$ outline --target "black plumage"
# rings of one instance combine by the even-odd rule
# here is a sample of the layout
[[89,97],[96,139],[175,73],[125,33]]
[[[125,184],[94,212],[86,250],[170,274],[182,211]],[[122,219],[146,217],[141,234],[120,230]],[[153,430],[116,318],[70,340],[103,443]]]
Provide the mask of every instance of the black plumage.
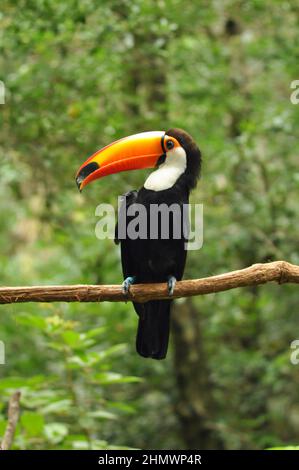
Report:
[[[169,239],[161,239],[161,218],[159,218],[158,239],[144,239],[138,238],[133,240],[128,237],[119,239],[118,229],[119,223],[116,227],[116,243],[120,243],[123,274],[125,279],[130,276],[134,276],[137,283],[167,282],[170,276],[174,276],[177,280],[181,280],[184,272],[186,257],[186,241],[188,222],[185,211],[181,210],[179,220],[170,213],[169,234]],[[138,191],[132,191],[124,195],[123,203],[127,209],[135,204],[141,204],[147,209],[147,233],[150,233],[150,204],[165,204],[169,206],[176,203],[182,208],[184,204],[188,204],[190,191],[195,187],[200,173],[201,159],[200,151],[194,141],[185,131],[178,129],[170,129],[166,134],[175,138],[186,151],[186,169],[179,177],[173,186],[168,189],[158,191],[148,190],[143,187]],[[136,342],[136,349],[141,356],[157,359],[165,358],[168,346],[171,300],[156,300],[145,303],[134,303],[134,307],[139,319]],[[174,238],[175,224],[179,224],[181,228],[181,235],[179,239]],[[127,217],[126,223],[127,227],[133,217]],[[160,159],[159,164],[165,160],[163,154]]]

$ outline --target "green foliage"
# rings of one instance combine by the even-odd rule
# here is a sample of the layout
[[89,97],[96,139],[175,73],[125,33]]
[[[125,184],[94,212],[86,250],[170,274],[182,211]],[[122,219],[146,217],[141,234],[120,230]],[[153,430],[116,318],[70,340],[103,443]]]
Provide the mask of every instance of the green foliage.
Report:
[[277,447],[271,448],[268,450],[299,450],[299,446],[288,446],[284,447]]
[[[102,428],[106,422],[117,422],[120,415],[131,415],[134,411],[134,407],[130,408],[111,400],[109,395],[117,384],[119,394],[124,384],[140,382],[139,378],[114,372],[112,364],[122,354],[126,353],[126,344],[120,344],[94,350],[96,341],[104,341],[104,336],[106,332],[104,327],[91,328],[86,332],[80,332],[82,326],[78,321],[64,320],[61,315],[54,313],[44,317],[38,317],[24,313],[18,316],[17,324],[30,332],[32,338],[37,331],[37,339],[49,349],[47,359],[48,363],[43,366],[45,375],[33,375],[29,378],[9,376],[0,380],[1,395],[9,397],[11,391],[17,388],[21,390],[22,395],[21,404],[22,413],[15,441],[15,448],[94,448],[99,449],[108,447],[108,443],[98,435],[98,428]],[[1,423],[5,420],[2,415]]]
[[[96,204],[109,201],[116,207],[117,195],[142,185],[146,172],[115,175],[89,187],[82,196],[77,193],[73,178],[78,167],[90,153],[116,138],[139,131],[182,126],[195,137],[204,154],[203,179],[192,197],[195,202],[204,202],[204,249],[189,254],[186,278],[205,276],[280,258],[299,264],[298,245],[298,129],[299,107],[290,104],[290,83],[298,77],[298,14],[296,1],[252,1],[184,2],[180,0],[95,1],[2,0],[0,18],[0,79],[6,84],[6,104],[0,106],[0,278],[3,285],[98,283],[120,283],[119,252],[111,240],[98,241],[94,235]],[[176,375],[175,354],[162,363],[147,362],[134,353],[136,318],[130,305],[108,304],[25,304],[2,306],[0,338],[6,345],[6,366],[0,366],[0,436],[5,428],[6,405],[13,390],[22,390],[21,412],[14,448],[96,449],[126,446],[142,448],[182,448],[186,434],[179,426],[179,412],[175,405],[182,385]],[[193,302],[200,320],[216,412],[215,425],[226,448],[265,448],[298,442],[298,367],[291,365],[289,344],[296,338],[298,321],[298,294],[295,286],[267,286],[196,298]]]

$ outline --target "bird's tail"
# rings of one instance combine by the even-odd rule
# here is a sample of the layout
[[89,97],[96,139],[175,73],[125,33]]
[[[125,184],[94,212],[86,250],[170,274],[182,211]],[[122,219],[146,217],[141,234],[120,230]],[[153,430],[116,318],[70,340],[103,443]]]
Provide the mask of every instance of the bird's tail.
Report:
[[157,300],[155,301],[150,301],[144,304],[135,304],[135,309],[139,316],[139,321],[136,340],[136,349],[139,354],[144,357],[150,357],[156,359],[163,359],[166,357],[168,346],[169,336],[170,314],[171,300]]

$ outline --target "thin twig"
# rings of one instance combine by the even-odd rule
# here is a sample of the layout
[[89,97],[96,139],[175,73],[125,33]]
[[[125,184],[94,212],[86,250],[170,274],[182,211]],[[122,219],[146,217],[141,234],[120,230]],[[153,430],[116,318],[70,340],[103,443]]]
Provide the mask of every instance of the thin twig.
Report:
[[8,421],[4,436],[0,448],[0,450],[7,450],[11,447],[13,440],[17,423],[19,418],[21,391],[16,391],[11,397],[9,402],[8,411]]
[[[27,302],[100,302],[104,301],[117,302],[125,301],[144,302],[151,300],[165,299],[170,298],[167,290],[166,283],[161,283],[157,284],[139,284],[131,286],[129,296],[124,296],[120,285],[72,285],[50,286],[14,287],[4,287],[0,288],[0,304],[5,304]],[[259,285],[274,281],[280,284],[285,283],[299,283],[299,266],[291,264],[285,261],[270,262],[272,263],[256,264],[247,268],[205,278],[194,280],[188,280],[177,282],[172,298],[188,297],[193,296],[219,292],[241,287],[252,286]]]

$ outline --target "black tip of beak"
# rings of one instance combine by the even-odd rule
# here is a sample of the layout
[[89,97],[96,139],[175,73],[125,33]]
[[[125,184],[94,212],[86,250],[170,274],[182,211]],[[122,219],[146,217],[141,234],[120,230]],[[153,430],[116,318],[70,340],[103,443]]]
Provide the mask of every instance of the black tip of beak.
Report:
[[82,183],[84,178],[82,178],[78,175],[76,178],[76,183],[79,191],[82,192],[81,186],[81,182]]
[[78,188],[80,192],[82,191],[81,186],[82,182],[84,181],[86,177],[95,171],[99,168],[99,165],[95,162],[90,162],[80,170],[79,174],[76,177],[76,183]]

